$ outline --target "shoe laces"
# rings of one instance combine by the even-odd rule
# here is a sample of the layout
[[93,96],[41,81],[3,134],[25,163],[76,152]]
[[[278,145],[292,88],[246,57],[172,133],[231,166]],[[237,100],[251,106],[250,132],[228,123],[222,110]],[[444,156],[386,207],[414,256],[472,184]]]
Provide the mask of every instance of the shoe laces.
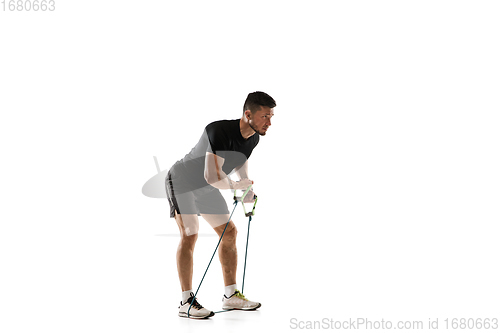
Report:
[[243,300],[248,301],[248,299],[246,299],[246,298],[242,293],[237,290],[235,290],[234,296],[235,296]]
[[[198,303],[197,299],[193,296],[192,296],[186,301],[185,305],[187,303],[191,304],[192,301],[192,303],[191,307],[199,310],[203,308],[203,306],[200,306],[202,305]],[[194,302],[193,300],[194,297]]]

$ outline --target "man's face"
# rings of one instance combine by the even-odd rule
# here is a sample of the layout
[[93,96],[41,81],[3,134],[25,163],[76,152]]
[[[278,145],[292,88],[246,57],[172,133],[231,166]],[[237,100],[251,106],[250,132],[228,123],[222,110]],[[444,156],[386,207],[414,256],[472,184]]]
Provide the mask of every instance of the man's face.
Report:
[[267,130],[271,125],[271,118],[274,114],[274,109],[269,107],[261,106],[261,109],[253,114],[251,114],[249,110],[250,115],[249,124],[252,129],[257,133],[262,136],[266,135]]

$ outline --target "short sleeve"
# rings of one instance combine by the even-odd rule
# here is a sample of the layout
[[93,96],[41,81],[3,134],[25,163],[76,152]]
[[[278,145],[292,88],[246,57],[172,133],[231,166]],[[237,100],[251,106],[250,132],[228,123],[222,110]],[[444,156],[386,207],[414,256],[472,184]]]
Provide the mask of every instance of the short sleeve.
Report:
[[210,124],[205,129],[208,141],[207,148],[207,152],[215,154],[225,159],[225,151],[229,150],[227,146],[229,142],[226,134],[224,130],[218,126],[213,125],[215,124]]

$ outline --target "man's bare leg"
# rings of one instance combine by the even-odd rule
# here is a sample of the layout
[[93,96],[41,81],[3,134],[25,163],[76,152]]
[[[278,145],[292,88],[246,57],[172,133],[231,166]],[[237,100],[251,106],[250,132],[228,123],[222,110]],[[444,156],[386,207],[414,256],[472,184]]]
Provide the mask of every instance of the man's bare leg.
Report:
[[189,214],[176,214],[175,218],[180,230],[181,238],[177,252],[177,265],[180,283],[182,290],[182,300],[179,309],[179,316],[199,319],[204,318],[208,318],[214,315],[215,313],[203,307],[194,296],[192,289],[193,263],[193,256],[195,244],[198,236],[198,231],[199,227],[197,215]]
[[[232,220],[227,227],[219,247],[218,253],[222,268],[224,281],[225,286],[236,284],[237,258],[237,250],[236,245],[237,229]],[[229,215],[202,214],[202,216],[214,229],[219,236],[220,237],[226,226],[226,223],[229,219]]]
[[[238,291],[236,283],[237,255],[236,241],[237,233],[236,227],[231,220],[228,224],[219,248],[219,256],[223,272],[225,289],[222,306],[223,310],[230,310],[234,309],[245,310],[253,310],[258,309],[262,303],[250,301]],[[229,215],[210,215],[202,215],[202,217],[208,221],[220,237],[224,229],[229,218]]]
[[196,242],[198,235],[198,219],[197,215],[185,214],[178,215],[176,212],[175,219],[179,228],[181,237],[177,251],[177,268],[182,291],[188,291],[192,289],[193,263],[193,255]]

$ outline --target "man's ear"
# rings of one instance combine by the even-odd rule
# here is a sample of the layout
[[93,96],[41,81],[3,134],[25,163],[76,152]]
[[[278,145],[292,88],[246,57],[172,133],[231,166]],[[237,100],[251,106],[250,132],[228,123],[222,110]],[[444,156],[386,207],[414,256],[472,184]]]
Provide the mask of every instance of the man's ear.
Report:
[[248,120],[252,119],[251,118],[251,111],[249,110],[245,110],[245,115]]

